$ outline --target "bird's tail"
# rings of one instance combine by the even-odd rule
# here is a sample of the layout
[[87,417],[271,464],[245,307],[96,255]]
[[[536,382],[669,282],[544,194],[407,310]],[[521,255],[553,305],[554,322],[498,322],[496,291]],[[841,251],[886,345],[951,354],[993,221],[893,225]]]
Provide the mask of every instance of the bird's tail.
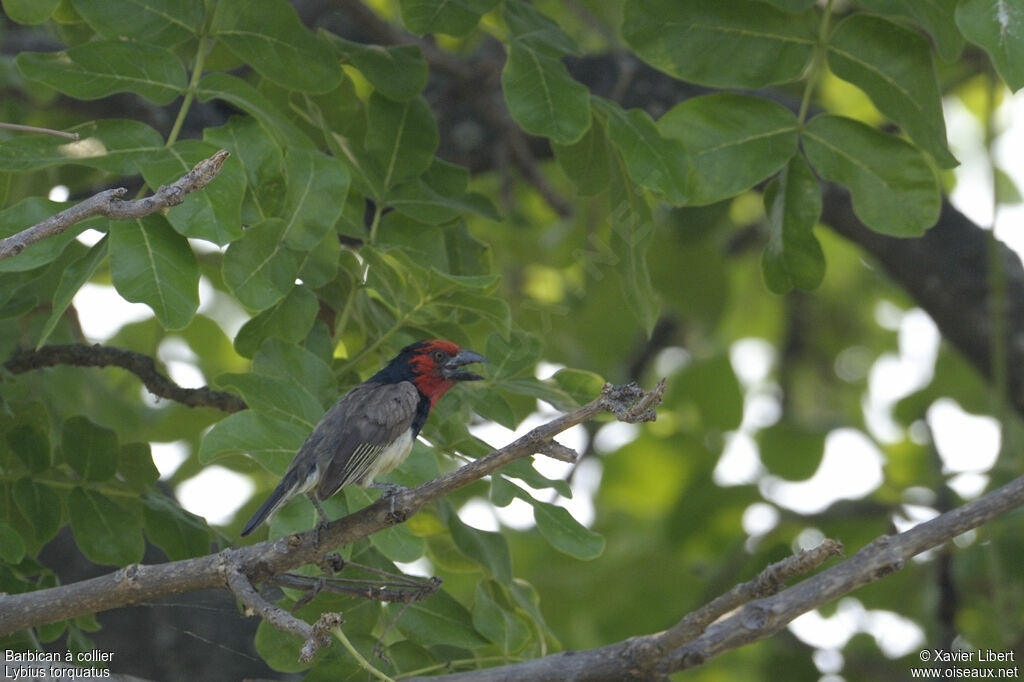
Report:
[[294,470],[289,470],[278,485],[246,524],[239,535],[244,537],[254,530],[276,511],[295,495],[297,491],[298,477]]

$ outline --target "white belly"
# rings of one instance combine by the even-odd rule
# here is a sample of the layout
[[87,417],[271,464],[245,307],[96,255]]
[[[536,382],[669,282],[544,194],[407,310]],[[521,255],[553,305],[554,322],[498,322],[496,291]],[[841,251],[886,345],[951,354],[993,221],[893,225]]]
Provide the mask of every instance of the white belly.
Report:
[[410,429],[408,430],[380,453],[374,460],[366,474],[357,484],[363,487],[369,486],[376,477],[391,471],[401,464],[408,456],[412,449],[414,440]]

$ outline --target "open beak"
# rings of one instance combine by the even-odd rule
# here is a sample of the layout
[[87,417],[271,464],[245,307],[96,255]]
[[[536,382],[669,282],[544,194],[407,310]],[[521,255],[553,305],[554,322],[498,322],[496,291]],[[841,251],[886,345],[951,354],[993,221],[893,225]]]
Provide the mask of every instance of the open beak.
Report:
[[461,349],[443,366],[442,371],[443,376],[448,380],[453,381],[469,381],[482,380],[484,377],[476,373],[459,369],[466,365],[476,363],[488,363],[489,361],[483,356],[473,351],[466,349]]

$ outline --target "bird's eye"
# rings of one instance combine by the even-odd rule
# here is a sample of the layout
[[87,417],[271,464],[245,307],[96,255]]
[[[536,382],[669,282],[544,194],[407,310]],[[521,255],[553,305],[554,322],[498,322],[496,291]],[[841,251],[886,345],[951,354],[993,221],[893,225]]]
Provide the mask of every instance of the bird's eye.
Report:
[[435,361],[440,362],[445,359],[445,353],[440,350],[435,350],[433,354]]

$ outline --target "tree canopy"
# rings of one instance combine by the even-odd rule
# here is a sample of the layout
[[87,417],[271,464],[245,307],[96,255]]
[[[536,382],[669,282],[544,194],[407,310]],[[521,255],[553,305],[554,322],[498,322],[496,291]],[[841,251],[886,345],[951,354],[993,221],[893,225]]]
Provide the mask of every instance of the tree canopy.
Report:
[[[104,639],[127,605],[215,588],[260,617],[221,613],[224,648],[252,647],[269,669],[317,680],[447,676],[451,679],[624,679],[756,679],[908,678],[922,649],[1020,651],[1024,629],[1019,545],[1024,393],[1024,269],[1015,253],[949,203],[959,163],[946,136],[953,102],[979,130],[992,207],[1021,202],[1010,172],[999,164],[1000,105],[1024,85],[1024,11],[1003,0],[568,0],[1,0],[0,62],[0,650],[114,651],[111,670],[154,677],[193,675],[191,639],[162,651],[151,632]],[[489,357],[485,381],[455,388],[437,405],[409,459],[385,480],[411,487],[391,503],[351,486],[324,505],[335,521],[313,546],[314,507],[298,499],[244,543],[237,535],[327,408],[411,341],[446,337]],[[212,524],[178,503],[179,486],[215,465],[251,478],[256,491],[228,523]],[[998,438],[975,466],[953,467],[935,432],[964,414],[986,415]],[[107,338],[89,338],[84,296],[102,286],[148,309],[143,319],[122,324]],[[835,642],[815,641],[793,618],[812,611],[848,624]],[[161,478],[151,449],[173,442],[188,456]],[[222,679],[272,672],[217,659]],[[878,394],[911,364],[920,375],[886,398]],[[815,475],[826,471],[869,482],[860,490]]]

